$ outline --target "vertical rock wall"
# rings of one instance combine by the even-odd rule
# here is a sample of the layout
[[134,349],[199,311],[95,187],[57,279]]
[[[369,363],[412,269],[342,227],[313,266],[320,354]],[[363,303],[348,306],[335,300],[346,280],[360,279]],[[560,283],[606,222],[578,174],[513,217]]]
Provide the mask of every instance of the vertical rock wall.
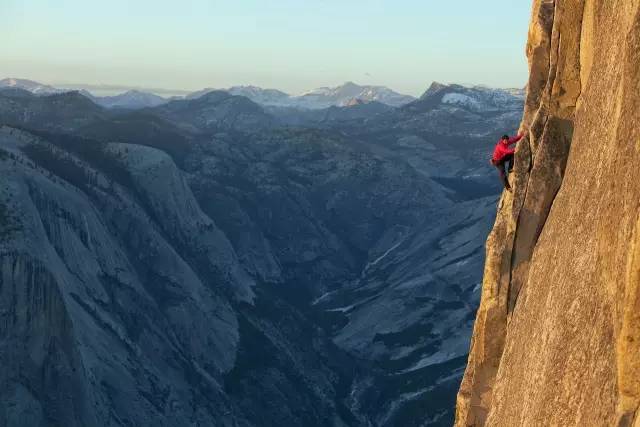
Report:
[[522,128],[530,131],[517,150],[513,194],[506,192],[500,202],[496,223],[486,243],[487,256],[481,305],[477,316],[468,365],[458,396],[457,426],[505,425],[601,425],[640,426],[637,414],[640,396],[640,196],[640,0],[534,0],[527,52],[531,69]]

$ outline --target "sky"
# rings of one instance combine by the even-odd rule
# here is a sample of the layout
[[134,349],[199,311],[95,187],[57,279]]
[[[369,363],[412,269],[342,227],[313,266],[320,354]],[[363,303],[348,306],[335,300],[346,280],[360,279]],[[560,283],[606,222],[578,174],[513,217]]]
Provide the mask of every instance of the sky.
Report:
[[205,87],[221,88],[249,84],[297,93],[321,86],[335,86],[347,81],[363,84],[385,85],[403,93],[420,96],[433,80],[445,83],[480,84],[496,87],[522,87],[526,84],[527,66],[524,54],[531,3],[525,0],[172,0],[0,0],[0,78],[9,77],[27,78],[50,84],[67,85],[83,83],[136,87],[196,90]]

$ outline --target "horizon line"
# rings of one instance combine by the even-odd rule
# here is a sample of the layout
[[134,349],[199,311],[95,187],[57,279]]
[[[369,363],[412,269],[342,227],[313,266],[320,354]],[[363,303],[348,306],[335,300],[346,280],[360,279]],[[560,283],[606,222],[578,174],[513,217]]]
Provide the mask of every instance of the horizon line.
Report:
[[37,80],[21,77],[5,77],[0,80],[26,80],[60,89],[96,91],[113,92],[114,95],[125,93],[132,90],[150,93],[158,95],[175,96],[183,96],[204,90],[219,90],[223,91],[240,87],[252,87],[267,90],[276,90],[284,93],[289,96],[296,97],[317,89],[328,88],[336,88],[351,83],[361,87],[382,87],[387,88],[401,95],[419,98],[431,85],[435,83],[447,85],[457,85],[469,88],[478,87],[507,90],[512,89],[526,89],[526,83],[522,87],[510,86],[499,87],[481,83],[433,81],[425,85],[425,88],[420,95],[412,95],[398,91],[387,85],[360,84],[351,80],[347,80],[336,86],[326,85],[318,86],[296,94],[274,87],[264,87],[253,84],[238,84],[226,87],[222,87],[206,86],[196,90],[180,89],[172,89],[164,87],[151,87],[135,85],[104,83],[77,83],[54,81]]

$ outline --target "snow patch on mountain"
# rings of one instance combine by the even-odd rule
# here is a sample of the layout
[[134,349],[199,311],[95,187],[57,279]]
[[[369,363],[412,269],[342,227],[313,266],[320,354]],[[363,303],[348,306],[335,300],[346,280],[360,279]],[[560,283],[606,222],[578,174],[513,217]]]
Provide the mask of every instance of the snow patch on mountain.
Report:
[[299,106],[307,108],[326,108],[330,106],[343,106],[347,105],[354,99],[361,100],[367,102],[379,102],[391,106],[398,107],[412,102],[416,98],[406,95],[400,94],[384,86],[361,86],[352,82],[348,82],[338,87],[322,87],[304,93],[294,98],[298,100]]
[[6,78],[1,80],[0,81],[0,89],[6,88],[17,89],[22,89],[37,95],[48,95],[66,92],[66,90],[58,89],[54,87],[42,84],[31,80],[14,78]]
[[521,112],[524,101],[524,89],[499,89],[482,86],[466,86],[454,84],[448,85],[434,82],[419,99],[403,107],[407,111],[427,113],[445,107],[454,107],[469,112],[477,113],[490,112]]
[[442,98],[442,102],[446,104],[461,105],[473,108],[481,108],[481,103],[477,100],[467,95],[459,93],[449,93]]

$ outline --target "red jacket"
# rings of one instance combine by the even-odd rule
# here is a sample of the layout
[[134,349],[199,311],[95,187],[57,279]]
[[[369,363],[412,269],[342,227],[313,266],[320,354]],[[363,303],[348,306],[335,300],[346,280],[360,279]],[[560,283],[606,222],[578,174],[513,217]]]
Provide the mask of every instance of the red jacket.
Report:
[[515,153],[515,148],[509,148],[509,146],[514,144],[521,140],[524,136],[524,133],[512,138],[506,140],[500,140],[496,145],[492,159],[494,163],[500,162],[505,156]]

